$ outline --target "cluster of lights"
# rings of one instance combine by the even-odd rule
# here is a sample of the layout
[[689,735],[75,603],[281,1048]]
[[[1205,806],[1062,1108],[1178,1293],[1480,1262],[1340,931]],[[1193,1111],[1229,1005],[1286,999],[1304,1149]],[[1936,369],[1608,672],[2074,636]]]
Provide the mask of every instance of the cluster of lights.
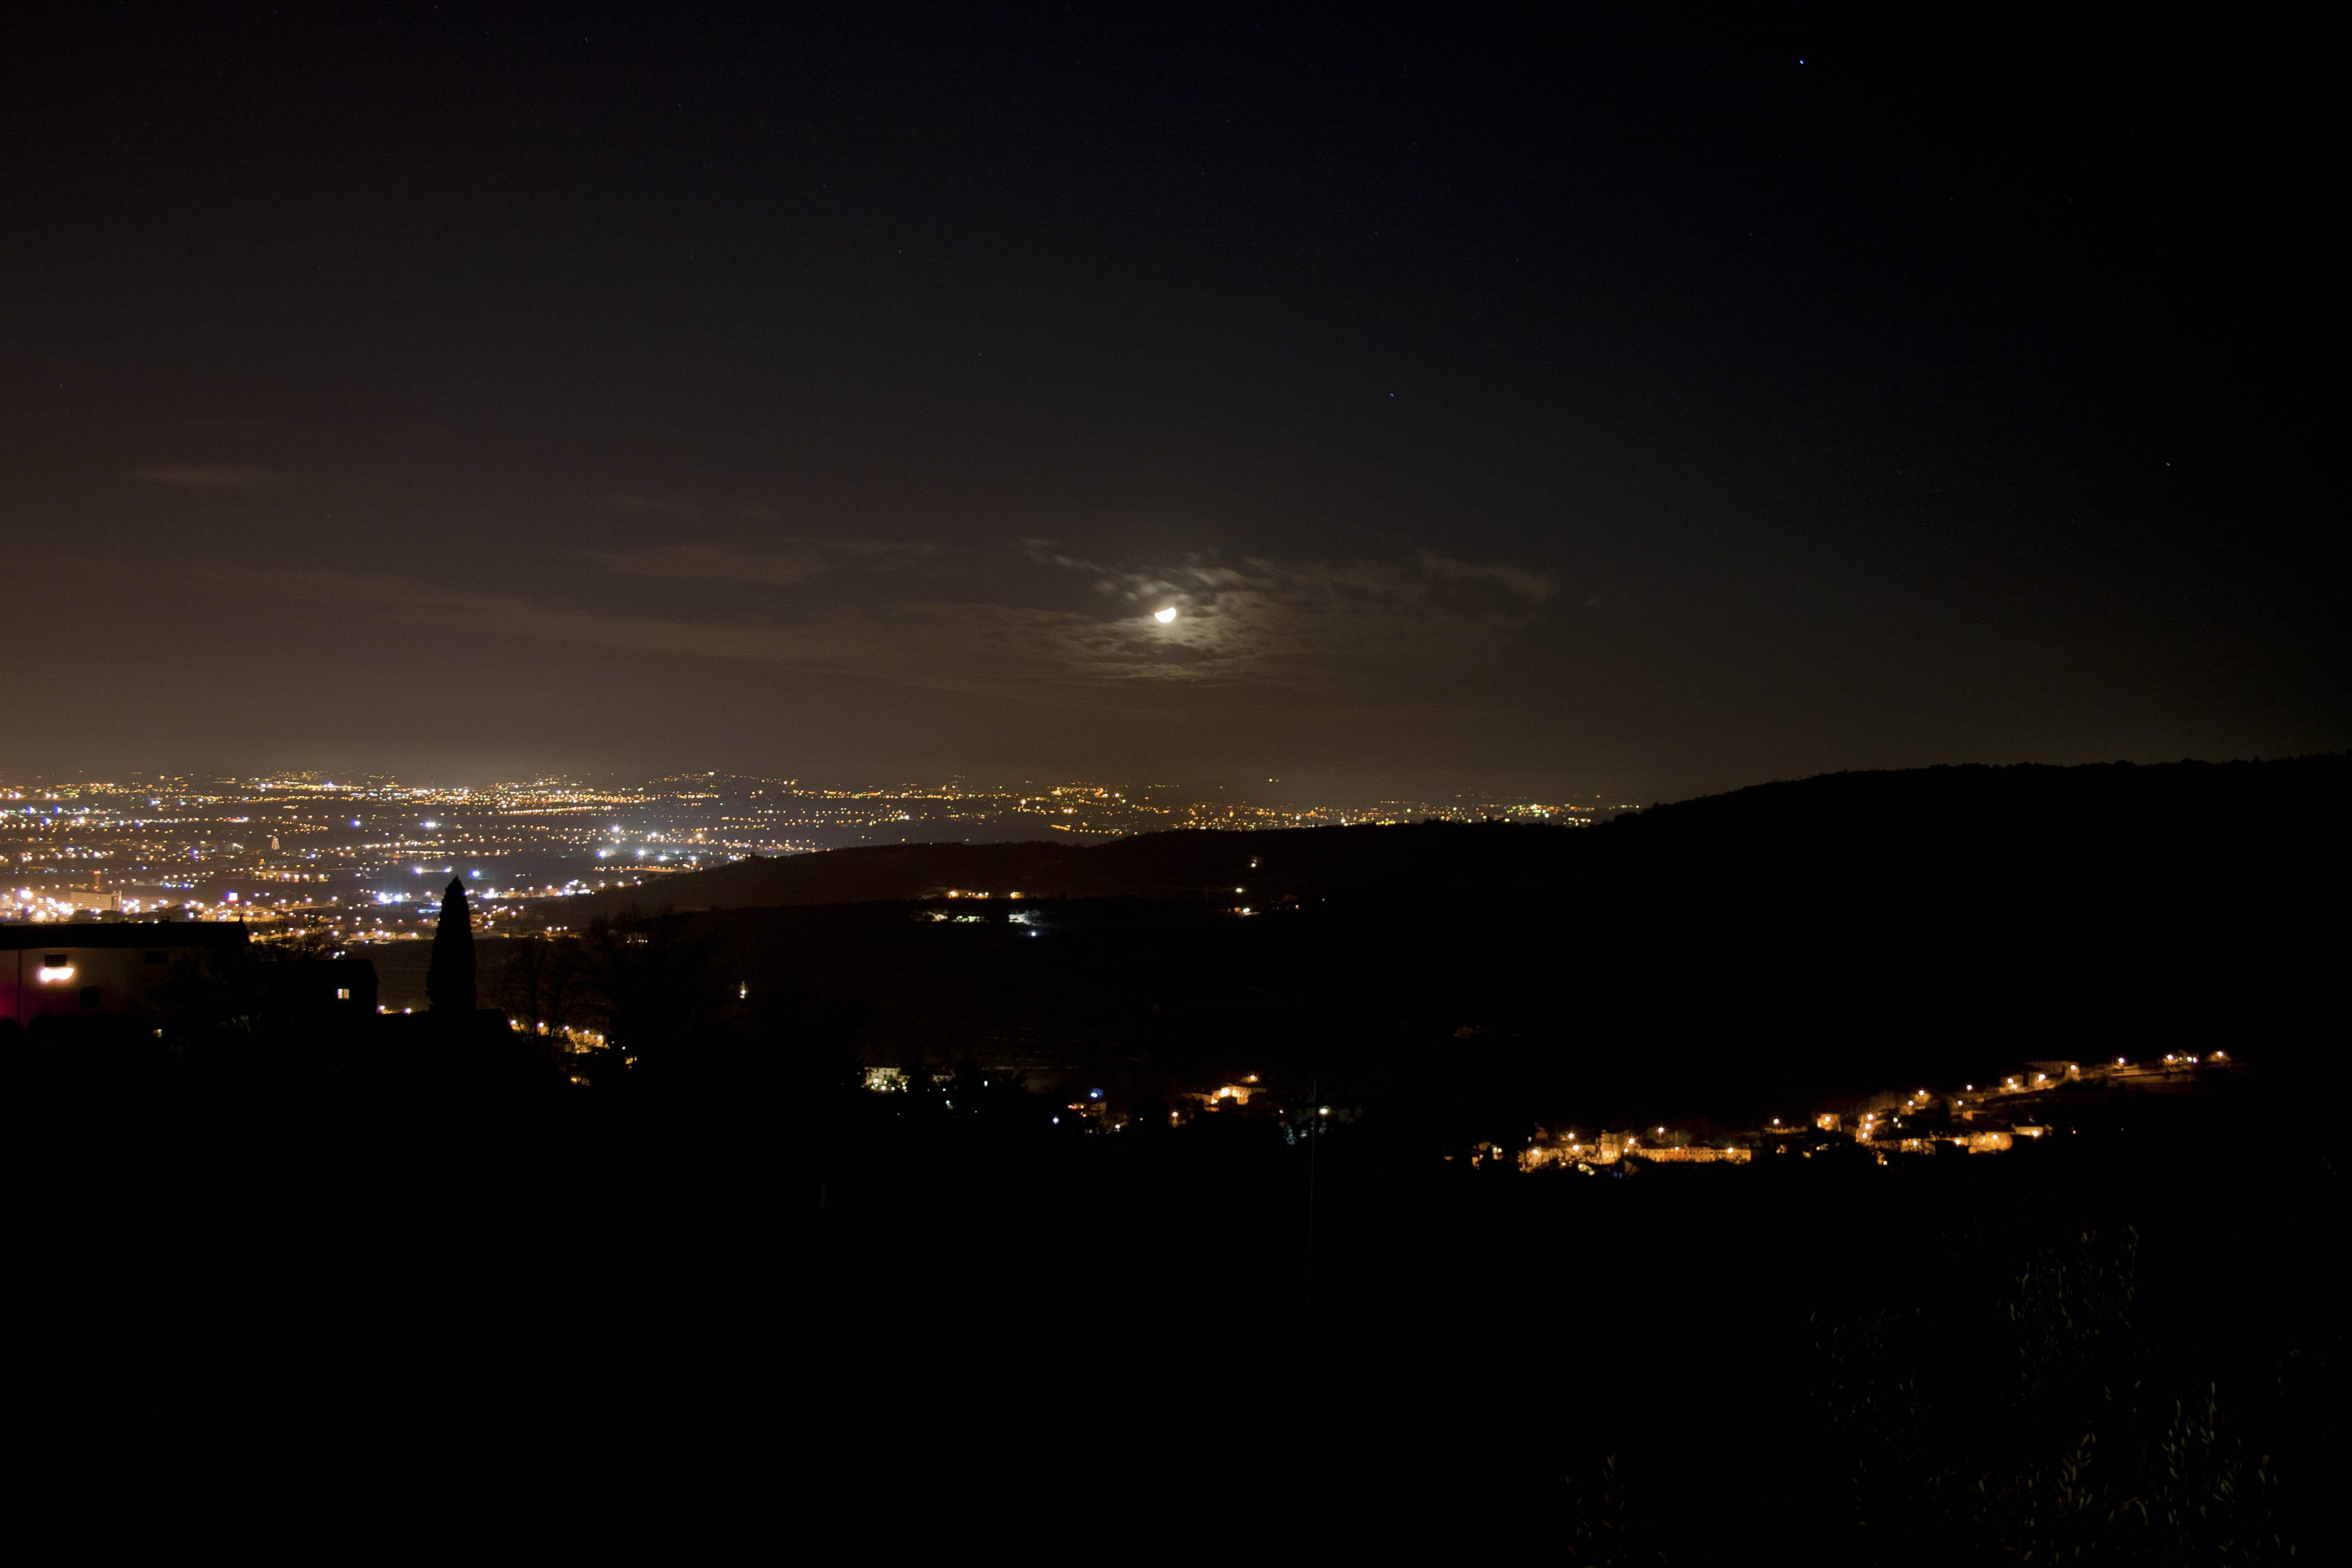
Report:
[[8,892],[0,892],[0,919],[37,923],[67,921],[83,911],[145,913],[174,907],[165,900],[144,900],[125,896],[68,889],[62,894],[20,888]]

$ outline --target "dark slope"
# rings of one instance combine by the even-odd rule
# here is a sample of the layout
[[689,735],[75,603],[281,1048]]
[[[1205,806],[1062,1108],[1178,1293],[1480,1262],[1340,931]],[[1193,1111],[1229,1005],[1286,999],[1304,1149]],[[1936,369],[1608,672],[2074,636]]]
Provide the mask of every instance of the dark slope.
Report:
[[[2333,760],[2214,766],[1943,769],[1824,777],[1673,805],[1592,830],[1454,824],[1276,833],[1162,835],[1099,847],[995,846],[861,849],[727,868],[644,890],[745,904],[699,917],[724,940],[730,975],[758,993],[821,993],[867,1013],[870,1058],[1062,1067],[1104,1081],[1161,1082],[1245,1070],[1336,1072],[1389,1105],[1471,1100],[1510,1120],[1780,1113],[1816,1096],[1969,1077],[2026,1059],[2219,1047],[2278,1062],[2328,1063],[2333,1037],[2318,1024],[2343,938],[2344,810],[2352,767]],[[931,923],[903,900],[945,887],[1024,892],[1039,924],[1008,925],[1004,902],[957,906],[982,923]]]
[[1895,772],[1846,773],[1764,784],[1653,809],[1612,824],[1612,831],[1641,837],[1738,839],[1766,848],[1777,844],[1836,841],[1851,855],[1865,856],[1875,843],[1960,847],[2137,842],[2150,850],[2171,839],[2219,846],[2256,844],[2280,832],[2341,847],[2344,831],[2339,809],[2352,791],[2352,757],[2333,755],[2265,763],[1985,766],[1947,766]]
[[1705,1042],[1687,1052],[1720,1085],[1864,1081],[1916,1074],[1932,1082],[2025,1059],[2222,1048],[2336,1072],[2329,996],[2347,931],[2344,901],[2352,759],[2329,757],[2263,763],[1962,768],[1824,776],[1666,806],[1595,832],[1575,881],[1629,931],[1594,943],[1616,1018],[1672,1038]]
[[1300,891],[1365,893],[1395,884],[1536,885],[1543,868],[1563,864],[1578,830],[1538,826],[1437,823],[1411,826],[1361,826],[1244,833],[1193,831],[1141,836],[1091,847],[1045,843],[882,846],[745,861],[554,905],[569,917],[656,905],[684,910],[787,907],[922,899],[956,889],[1047,899],[1145,898],[1198,901]]
[[1093,847],[1046,843],[877,846],[741,862],[561,904],[579,918],[635,906],[699,910],[801,906],[923,899],[954,889],[1041,898],[1215,898],[1302,893],[1361,895],[1437,886],[1522,897],[1564,888],[1559,878],[1649,862],[1716,883],[1709,893],[1737,894],[1733,871],[1776,874],[1798,892],[1840,878],[1871,885],[1931,879],[1966,890],[2001,874],[2042,882],[2092,870],[2199,887],[2273,877],[2293,861],[2341,864],[2352,759],[2328,757],[2269,763],[1964,767],[1824,775],[1666,805],[1593,829],[1458,824],[1150,835]]

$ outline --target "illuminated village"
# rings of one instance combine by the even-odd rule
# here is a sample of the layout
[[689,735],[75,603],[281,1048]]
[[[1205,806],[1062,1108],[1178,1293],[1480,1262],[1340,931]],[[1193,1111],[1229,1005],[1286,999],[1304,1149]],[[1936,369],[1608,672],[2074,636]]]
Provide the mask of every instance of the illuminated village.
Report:
[[1511,1163],[1520,1171],[1574,1170],[1589,1174],[1615,1166],[1622,1172],[1643,1165],[1751,1164],[1762,1159],[1868,1156],[1881,1166],[1906,1156],[2003,1153],[2029,1142],[2071,1133],[2065,1123],[2068,1104],[2086,1093],[2162,1092],[2236,1069],[2224,1051],[2204,1057],[2170,1053],[2155,1061],[2037,1062],[1996,1082],[1939,1093],[1927,1089],[1873,1096],[1800,1118],[1732,1133],[1700,1137],[1667,1125],[1612,1131],[1540,1129],[1518,1150],[1486,1143],[1472,1154],[1473,1163]]

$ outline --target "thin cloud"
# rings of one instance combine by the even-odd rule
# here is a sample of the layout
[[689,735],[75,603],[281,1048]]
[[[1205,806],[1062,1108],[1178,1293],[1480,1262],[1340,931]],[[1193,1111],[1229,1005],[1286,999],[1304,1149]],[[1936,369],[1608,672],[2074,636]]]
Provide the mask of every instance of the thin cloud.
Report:
[[866,677],[912,686],[1060,705],[1116,706],[1055,683],[1051,668],[1076,616],[1066,613],[992,604],[901,603],[874,609],[840,608],[798,622],[693,621],[649,615],[601,613],[509,596],[442,588],[395,576],[320,571],[208,574],[284,598],[367,606],[400,621],[531,640],[643,654],[782,667],[807,672]]
[[[1132,613],[1066,629],[1063,650],[1069,673],[1080,679],[1216,684],[1263,683],[1328,691],[1367,680],[1400,687],[1475,680],[1507,658],[1510,644],[1559,590],[1556,574],[1505,563],[1459,561],[1424,551],[1408,560],[1286,563],[1253,556],[1237,564],[1195,559],[1151,570],[1120,569],[1060,552],[1046,541],[1024,541],[1031,562],[1089,578],[1094,595],[1125,599]],[[1168,624],[1156,620],[1156,610],[1178,612]]]
[[801,584],[845,563],[869,569],[887,569],[925,560],[939,552],[931,546],[885,541],[850,540],[827,541],[800,540],[772,551],[749,551],[711,544],[667,545],[640,550],[592,552],[590,556],[609,569],[625,574],[654,578],[717,580],[760,585],[786,586]]
[[621,510],[635,513],[665,517],[677,521],[699,523],[704,520],[701,509],[690,500],[646,497],[629,494],[616,494],[608,498],[612,504]]
[[672,545],[643,550],[591,552],[592,557],[611,570],[630,575],[668,579],[714,579],[769,585],[792,585],[824,573],[827,564],[814,552],[757,552],[735,551],[710,545]]
[[1349,711],[1421,711],[1441,703],[1456,711],[1508,679],[1525,636],[1559,589],[1549,574],[1507,563],[1465,563],[1432,555],[1340,563],[1190,560],[1153,569],[1118,568],[1032,544],[1029,561],[1050,570],[1026,586],[925,577],[929,596],[877,593],[895,581],[859,569],[929,554],[922,548],[869,542],[800,542],[784,550],[750,552],[716,545],[680,545],[596,555],[612,570],[645,579],[704,579],[789,588],[841,567],[819,602],[795,597],[775,616],[698,617],[632,608],[626,613],[436,586],[400,577],[331,572],[225,574],[285,599],[363,605],[394,619],[551,644],[874,679],[916,687],[1078,707],[1156,710],[1182,691],[1222,692],[1219,703],[1293,702],[1300,691]]
[[1456,582],[1492,582],[1514,595],[1536,603],[1547,602],[1560,591],[1558,574],[1549,570],[1536,571],[1506,562],[1454,560],[1427,550],[1417,553],[1414,560],[1425,576]]
[[268,488],[290,482],[287,476],[263,468],[225,466],[173,468],[141,470],[134,476],[143,480],[189,489],[220,489]]

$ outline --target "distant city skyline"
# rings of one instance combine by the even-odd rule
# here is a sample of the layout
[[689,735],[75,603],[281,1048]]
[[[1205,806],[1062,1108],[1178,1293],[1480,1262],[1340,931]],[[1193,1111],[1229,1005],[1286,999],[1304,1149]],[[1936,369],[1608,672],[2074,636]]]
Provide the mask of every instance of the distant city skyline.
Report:
[[1030,840],[1087,842],[1175,828],[1259,829],[1413,820],[1434,816],[1590,824],[1619,808],[1609,802],[1487,798],[1275,805],[1227,789],[1087,782],[837,785],[706,772],[628,782],[541,779],[479,787],[405,784],[394,777],[314,772],[219,777],[157,774],[89,781],[0,779],[0,918],[62,920],[83,909],[121,914],[181,910],[230,918],[367,914],[370,931],[411,935],[433,919],[444,879],[458,877],[478,891],[486,919],[520,902],[578,894],[756,856],[792,855],[877,843]]

